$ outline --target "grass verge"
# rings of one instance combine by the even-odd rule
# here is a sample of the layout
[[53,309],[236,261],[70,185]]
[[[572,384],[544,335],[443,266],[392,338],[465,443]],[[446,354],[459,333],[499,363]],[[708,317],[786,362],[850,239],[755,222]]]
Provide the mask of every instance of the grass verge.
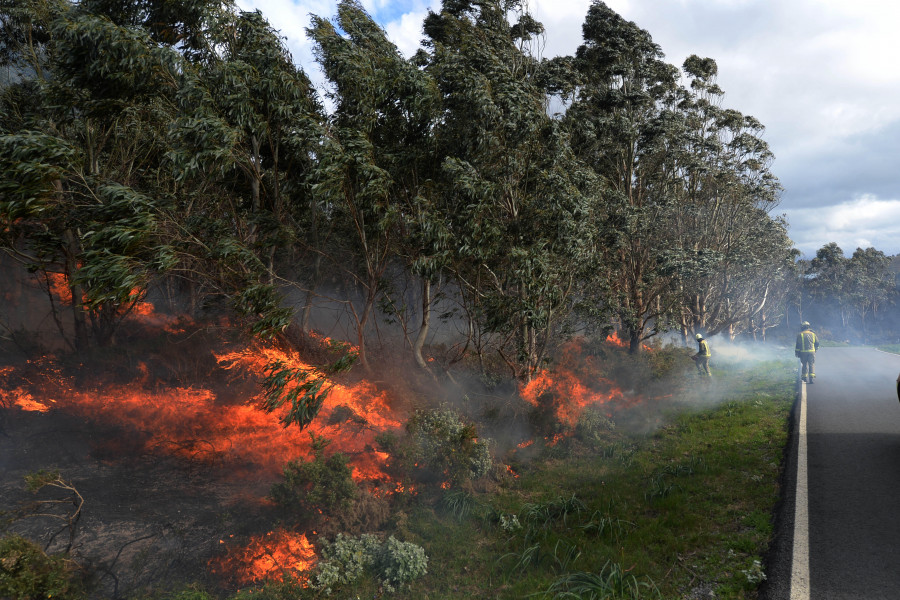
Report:
[[412,598],[689,598],[713,591],[717,598],[756,598],[758,585],[765,579],[761,559],[771,540],[773,507],[778,500],[780,465],[788,433],[788,416],[793,400],[794,361],[762,363],[752,368],[726,367],[716,373],[716,388],[726,390],[714,403],[706,393],[707,408],[680,407],[669,411],[668,424],[649,435],[612,434],[590,449],[549,447],[542,458],[522,469],[516,483],[490,498],[471,498],[475,506],[463,521],[424,508],[413,514],[407,527],[409,538],[425,547],[430,557],[429,574],[402,596]]

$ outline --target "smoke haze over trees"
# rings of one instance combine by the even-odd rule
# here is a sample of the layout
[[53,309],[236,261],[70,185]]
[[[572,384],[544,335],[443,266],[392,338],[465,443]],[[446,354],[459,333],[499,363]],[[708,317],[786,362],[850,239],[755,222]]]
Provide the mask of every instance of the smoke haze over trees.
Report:
[[[422,48],[408,60],[356,1],[341,2],[336,19],[315,15],[308,24],[318,63],[330,84],[327,99],[319,98],[304,70],[316,66],[294,64],[278,32],[262,14],[207,0],[1,0],[0,5],[0,243],[9,258],[48,287],[60,282],[68,288],[68,306],[47,305],[70,350],[113,345],[118,322],[148,296],[172,312],[191,316],[228,309],[252,334],[296,345],[311,328],[344,332],[367,370],[379,356],[403,354],[422,369],[448,369],[467,356],[482,366],[498,360],[509,375],[525,382],[575,333],[619,329],[632,352],[662,332],[764,338],[766,330],[804,320],[839,323],[842,331],[859,330],[864,340],[881,328],[897,293],[888,257],[870,247],[847,258],[834,244],[799,263],[784,219],[771,214],[781,192],[760,122],[725,105],[714,59],[691,56],[681,68],[668,64],[650,34],[597,1],[585,17],[583,42],[574,56],[543,59],[536,55],[543,29],[518,2],[448,0],[425,20]],[[438,343],[447,349],[437,364],[428,363],[425,348]],[[9,335],[22,325],[7,315],[2,324]]]

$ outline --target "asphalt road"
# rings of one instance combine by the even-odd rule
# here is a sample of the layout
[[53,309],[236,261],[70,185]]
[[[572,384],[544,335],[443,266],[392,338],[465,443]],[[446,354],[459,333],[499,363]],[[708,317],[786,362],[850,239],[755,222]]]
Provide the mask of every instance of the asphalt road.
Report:
[[[777,535],[768,563],[769,578],[762,597],[772,600],[900,599],[900,408],[895,385],[900,367],[900,356],[861,348],[822,348],[816,355],[816,384],[806,386],[806,465],[808,532],[808,562],[793,552],[804,545],[803,527],[796,529],[797,501],[802,505],[802,492],[796,496],[798,465],[803,456],[799,401],[795,409],[792,442],[785,467],[785,496],[776,523]],[[792,569],[795,589],[791,590]]]

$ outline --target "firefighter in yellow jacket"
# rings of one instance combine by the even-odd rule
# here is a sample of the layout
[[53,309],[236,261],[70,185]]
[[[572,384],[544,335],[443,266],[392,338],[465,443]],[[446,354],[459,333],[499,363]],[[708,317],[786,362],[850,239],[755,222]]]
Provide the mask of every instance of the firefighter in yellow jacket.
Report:
[[699,373],[708,377],[711,377],[711,373],[709,363],[711,356],[710,348],[708,342],[704,339],[702,335],[698,333],[695,337],[698,342],[699,348],[697,353],[692,357],[695,361]]
[[814,370],[815,354],[819,346],[819,342],[815,333],[811,330],[809,322],[804,321],[801,325],[801,330],[797,337],[795,351],[795,355],[801,360],[801,380],[811,384],[815,382],[815,374]]

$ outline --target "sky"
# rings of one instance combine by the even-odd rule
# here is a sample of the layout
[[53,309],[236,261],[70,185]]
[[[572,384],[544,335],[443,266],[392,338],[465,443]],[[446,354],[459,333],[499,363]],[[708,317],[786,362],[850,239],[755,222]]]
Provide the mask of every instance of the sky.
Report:
[[[608,6],[649,32],[671,63],[679,67],[690,54],[713,58],[718,66],[718,83],[725,92],[724,106],[758,118],[766,127],[765,138],[776,159],[771,169],[784,186],[783,198],[772,214],[786,214],[795,246],[809,259],[825,244],[835,241],[848,256],[858,247],[874,247],[889,255],[900,254],[900,29],[900,3],[879,0],[605,0]],[[336,0],[237,0],[242,9],[259,9],[285,38],[294,58],[315,82],[322,82],[305,30],[312,14],[331,19],[336,13]],[[581,28],[591,0],[528,0],[528,9],[547,29],[543,57],[572,54],[581,42]],[[361,0],[363,5],[407,57],[420,46],[422,22],[429,9],[439,11],[441,0]]]

